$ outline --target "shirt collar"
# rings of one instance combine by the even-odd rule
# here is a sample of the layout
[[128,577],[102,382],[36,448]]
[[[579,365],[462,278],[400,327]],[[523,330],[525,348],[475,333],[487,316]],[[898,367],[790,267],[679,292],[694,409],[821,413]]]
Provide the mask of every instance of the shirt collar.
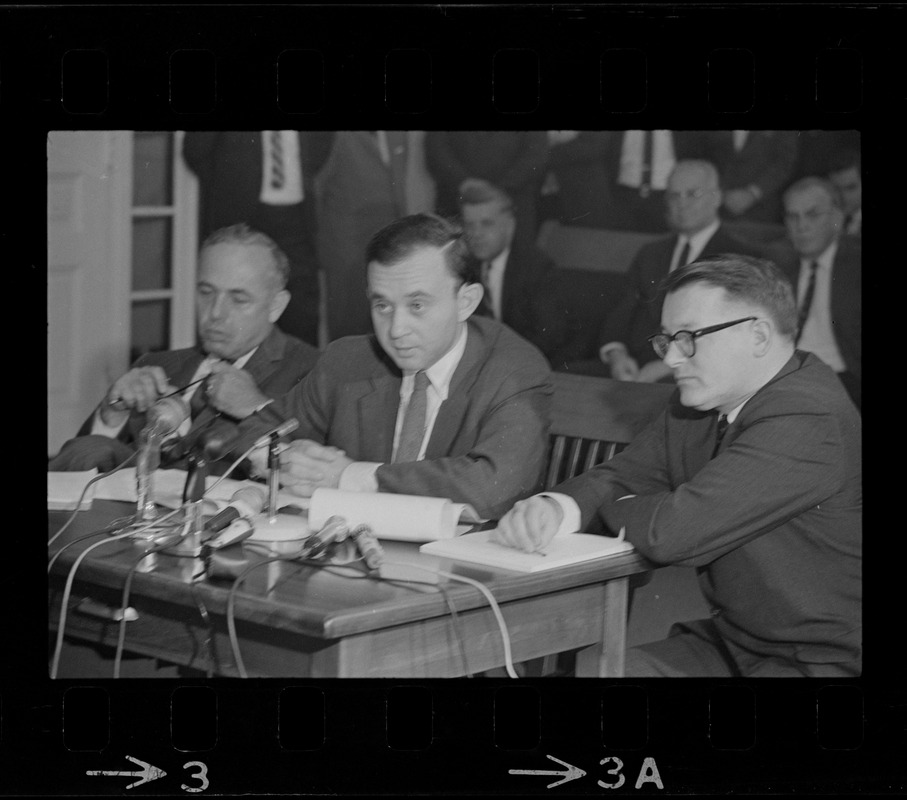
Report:
[[230,362],[217,356],[208,353],[203,360],[209,364],[212,364],[223,361],[227,363],[231,363],[235,368],[243,368],[248,362],[258,349],[258,345],[256,347],[234,361]]
[[836,237],[826,249],[815,258],[807,258],[801,257],[801,265],[808,265],[813,261],[817,262],[820,269],[829,269],[833,263],[838,249],[838,238]]
[[711,238],[717,231],[720,224],[720,220],[715,220],[711,224],[694,234],[689,236],[685,234],[680,234],[679,238],[681,242],[685,239],[689,241],[691,250],[699,253]]
[[508,246],[496,257],[490,261],[489,269],[503,269],[506,265],[510,251],[510,247]]
[[[458,337],[452,348],[425,371],[430,383],[442,401],[447,399],[450,383],[454,373],[465,351],[467,336],[467,327],[466,323],[461,323]],[[407,389],[411,390],[411,385],[414,380],[414,372],[408,372],[403,379],[405,386],[401,386],[401,393]]]
[[733,422],[737,417],[745,404],[749,398],[745,400],[733,409],[727,414],[727,420],[729,424]]

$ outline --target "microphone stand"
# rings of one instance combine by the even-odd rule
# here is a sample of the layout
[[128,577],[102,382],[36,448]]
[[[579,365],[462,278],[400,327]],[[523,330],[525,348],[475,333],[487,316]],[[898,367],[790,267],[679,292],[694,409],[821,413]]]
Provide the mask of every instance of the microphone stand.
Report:
[[270,524],[274,523],[277,517],[279,481],[279,448],[278,450],[279,436],[276,432],[270,435],[268,454],[268,506],[267,511]]
[[145,426],[140,433],[136,467],[136,484],[137,500],[135,522],[139,523],[154,520],[158,515],[153,496],[153,476],[160,463],[161,437],[154,426]]
[[206,488],[206,482],[210,469],[209,462],[202,448],[193,448],[188,455],[187,477],[182,498],[184,509],[184,529],[181,549],[186,550],[193,554],[200,553],[203,528],[203,500]]

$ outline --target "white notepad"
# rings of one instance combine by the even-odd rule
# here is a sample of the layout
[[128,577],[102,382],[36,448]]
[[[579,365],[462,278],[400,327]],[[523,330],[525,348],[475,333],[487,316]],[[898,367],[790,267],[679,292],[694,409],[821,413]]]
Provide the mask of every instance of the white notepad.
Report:
[[[47,506],[49,511],[62,510],[75,510],[81,495],[86,486],[98,473],[97,468],[87,471],[59,472],[49,471],[47,475]],[[93,484],[86,493],[80,505],[78,505],[79,510],[87,510],[91,508],[93,499],[96,489],[96,484]]]
[[583,533],[558,534],[545,548],[545,555],[524,552],[489,540],[493,531],[489,530],[426,543],[420,547],[420,552],[457,561],[523,572],[538,572],[631,551],[634,547],[624,539]]

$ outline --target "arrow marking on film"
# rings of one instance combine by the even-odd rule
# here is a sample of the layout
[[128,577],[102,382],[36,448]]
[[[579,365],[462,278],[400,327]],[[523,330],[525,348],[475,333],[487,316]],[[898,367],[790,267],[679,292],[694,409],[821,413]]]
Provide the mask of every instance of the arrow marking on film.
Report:
[[520,775],[556,775],[563,776],[561,779],[552,783],[547,786],[549,789],[559,785],[584,776],[587,772],[548,754],[547,758],[557,762],[568,769],[566,771],[552,770],[509,770],[509,774]]
[[141,771],[123,771],[101,770],[92,770],[86,771],[86,775],[93,776],[117,776],[140,777],[141,779],[127,786],[126,789],[130,789],[134,787],[166,776],[166,772],[145,762],[128,755],[125,757],[143,768]]

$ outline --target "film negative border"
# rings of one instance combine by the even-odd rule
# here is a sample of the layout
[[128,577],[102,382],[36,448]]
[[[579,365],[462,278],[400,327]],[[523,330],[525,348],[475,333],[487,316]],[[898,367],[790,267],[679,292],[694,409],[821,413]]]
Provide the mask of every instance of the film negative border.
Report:
[[[540,128],[713,127],[856,128],[864,133],[868,204],[885,217],[879,193],[886,171],[882,153],[895,142],[890,123],[907,98],[900,44],[904,8],[825,7],[818,9],[632,6],[609,9],[557,4],[541,7],[305,8],[6,8],[0,55],[0,110],[14,122],[2,134],[6,152],[27,154],[11,166],[11,183],[31,187],[6,225],[45,241],[46,203],[42,191],[48,129],[239,129],[281,123],[326,130],[372,126],[423,128]],[[7,649],[0,688],[0,756],[5,794],[197,794],[610,793],[904,793],[905,686],[896,647],[895,569],[874,559],[867,565],[867,668],[857,681],[727,681],[637,682],[529,680],[516,684],[494,679],[427,681],[46,680],[46,599],[39,536],[13,544],[17,565],[3,585],[9,613],[2,630]],[[39,268],[25,275],[41,309],[44,284]],[[299,90],[301,75],[320,68],[324,84]],[[46,323],[37,313],[29,332],[41,343]],[[40,252],[23,262],[41,265]],[[615,69],[626,81],[608,82]]]

